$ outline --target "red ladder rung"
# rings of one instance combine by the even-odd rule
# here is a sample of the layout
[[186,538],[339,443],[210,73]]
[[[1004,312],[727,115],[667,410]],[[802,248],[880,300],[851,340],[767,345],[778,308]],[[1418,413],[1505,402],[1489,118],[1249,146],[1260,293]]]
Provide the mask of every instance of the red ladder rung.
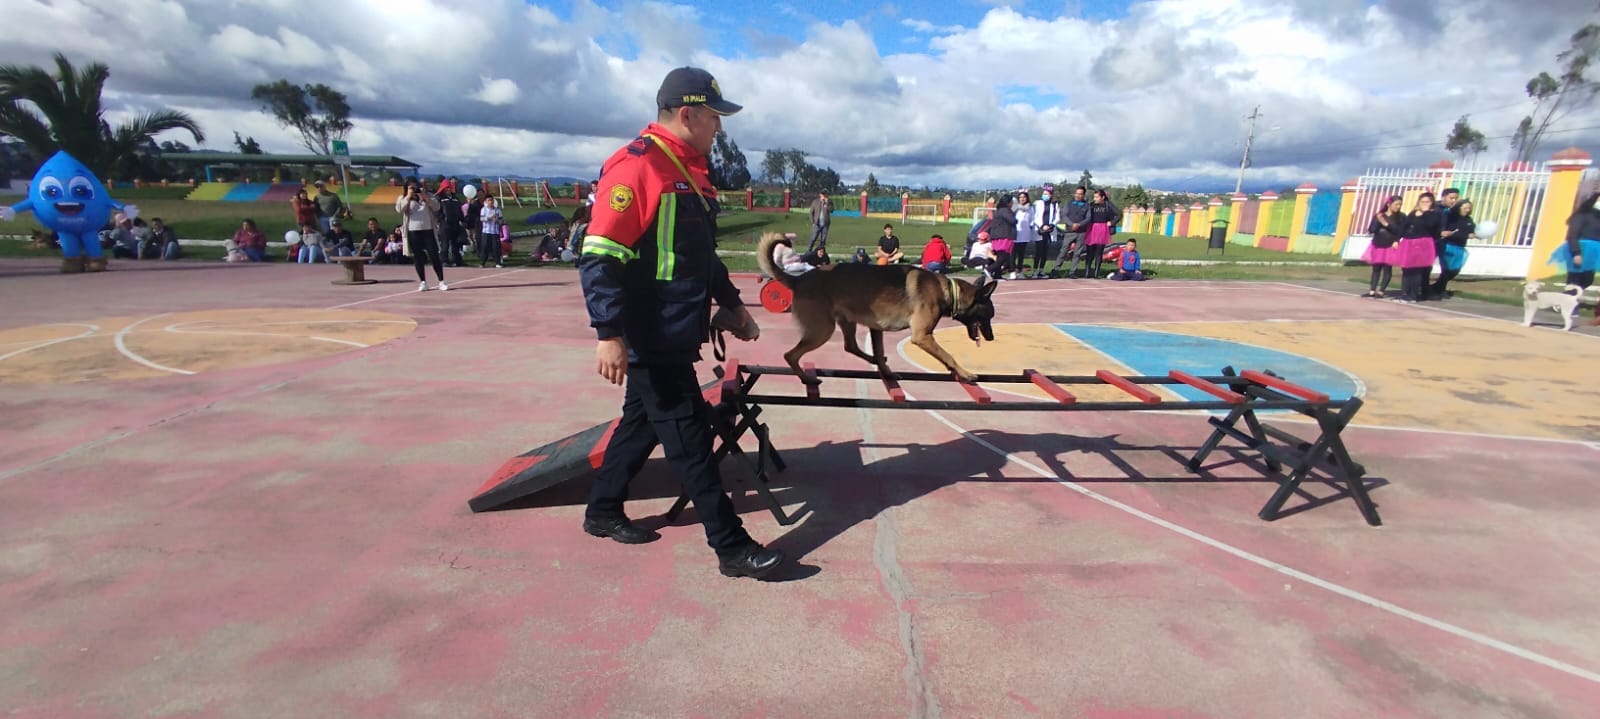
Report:
[[1159,404],[1162,400],[1159,396],[1141,387],[1132,381],[1103,369],[1097,371],[1096,377],[1107,384],[1114,386],[1135,397],[1145,404]]
[[814,363],[804,363],[802,366],[804,376],[803,380],[810,380],[805,386],[807,399],[816,399],[820,398],[820,384],[817,380]]
[[729,358],[725,363],[723,376],[721,384],[721,401],[730,402],[737,396],[739,388],[739,364],[737,359]]
[[1072,404],[1076,403],[1076,397],[1064,389],[1044,375],[1033,369],[1026,369],[1024,374],[1033,384],[1056,400],[1063,404]]
[[975,383],[969,383],[957,378],[957,383],[966,391],[970,398],[979,404],[992,404],[992,397]]
[[881,372],[881,379],[892,402],[906,402],[906,396],[895,374],[889,371],[885,370]]
[[1173,369],[1169,371],[1169,377],[1176,379],[1185,384],[1208,393],[1232,404],[1240,404],[1246,402],[1246,397],[1225,387],[1221,386],[1180,370]]
[[1270,387],[1315,403],[1326,403],[1331,400],[1327,394],[1275,377],[1253,370],[1246,370],[1240,374],[1243,378],[1264,386]]

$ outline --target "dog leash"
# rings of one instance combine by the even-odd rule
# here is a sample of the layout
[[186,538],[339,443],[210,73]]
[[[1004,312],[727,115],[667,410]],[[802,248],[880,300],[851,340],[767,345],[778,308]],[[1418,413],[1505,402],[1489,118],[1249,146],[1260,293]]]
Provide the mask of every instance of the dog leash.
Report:
[[726,361],[726,349],[725,331],[720,328],[714,327],[711,342],[714,357],[717,362],[722,363]]

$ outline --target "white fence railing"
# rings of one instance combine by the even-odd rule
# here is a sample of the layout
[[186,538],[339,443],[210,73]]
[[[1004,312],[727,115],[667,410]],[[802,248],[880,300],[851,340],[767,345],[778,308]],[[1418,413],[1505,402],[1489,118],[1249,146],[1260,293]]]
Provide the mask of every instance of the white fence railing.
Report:
[[1461,168],[1436,168],[1372,169],[1360,177],[1351,216],[1350,235],[1344,245],[1342,255],[1347,261],[1359,259],[1370,242],[1367,230],[1371,220],[1390,196],[1402,196],[1404,208],[1410,210],[1422,192],[1430,191],[1437,195],[1446,188],[1459,188],[1462,199],[1472,201],[1473,216],[1480,226],[1491,220],[1497,226],[1493,236],[1479,238],[1469,243],[1472,248],[1462,274],[1482,276],[1519,277],[1525,275],[1551,177],[1548,167],[1542,164],[1525,164],[1517,169]]
[[1446,188],[1460,189],[1462,199],[1472,201],[1474,219],[1480,224],[1491,221],[1498,227],[1494,237],[1482,237],[1472,244],[1531,247],[1548,187],[1550,173],[1544,164],[1531,165],[1517,170],[1465,168],[1439,169],[1372,169],[1360,177],[1351,220],[1351,235],[1365,235],[1371,219],[1380,209],[1388,197],[1398,195],[1404,198],[1404,207],[1409,210],[1423,191],[1430,191],[1437,195]]

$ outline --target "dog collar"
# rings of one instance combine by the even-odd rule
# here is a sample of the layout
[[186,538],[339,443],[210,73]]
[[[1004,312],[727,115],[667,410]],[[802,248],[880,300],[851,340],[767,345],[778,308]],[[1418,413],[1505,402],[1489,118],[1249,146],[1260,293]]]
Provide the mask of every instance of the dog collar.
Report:
[[960,289],[957,280],[953,277],[947,277],[950,286],[951,306],[950,317],[955,318],[959,311]]

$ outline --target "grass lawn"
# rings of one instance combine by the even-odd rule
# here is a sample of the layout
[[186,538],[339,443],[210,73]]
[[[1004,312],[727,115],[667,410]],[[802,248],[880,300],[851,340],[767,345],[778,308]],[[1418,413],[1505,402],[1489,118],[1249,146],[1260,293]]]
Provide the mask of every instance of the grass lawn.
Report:
[[[1151,265],[1161,279],[1248,280],[1341,280],[1365,285],[1369,269],[1364,266],[1329,266],[1339,259],[1333,255],[1286,253],[1230,245],[1224,253],[1208,253],[1206,239],[1122,233],[1116,239],[1137,238],[1145,259],[1212,260],[1223,264],[1197,266]],[[142,218],[160,217],[184,238],[221,240],[229,238],[245,218],[254,219],[272,243],[271,251],[281,256],[283,234],[294,227],[289,203],[192,202],[180,199],[190,191],[187,187],[119,189],[113,195],[120,201],[138,205]],[[810,225],[806,214],[732,211],[719,222],[721,248],[732,252],[725,260],[733,271],[756,271],[758,267],[752,253],[762,232],[794,232],[802,248],[810,240]],[[836,261],[849,257],[857,246],[872,251],[886,221],[881,218],[834,217],[828,242]],[[967,221],[931,225],[892,222],[908,258],[918,258],[930,235],[941,234],[956,254],[962,252],[971,223]],[[1520,306],[1520,280],[1458,279],[1452,285],[1457,296]],[[358,203],[351,231],[360,236],[368,217],[375,217],[388,228],[398,220],[390,206]],[[0,257],[59,257],[58,249],[34,250],[26,242],[0,241]],[[20,215],[15,222],[0,225],[0,233],[25,235],[39,226],[30,215]],[[187,259],[220,260],[225,254],[221,247],[186,246]],[[509,260],[519,265],[526,260],[525,239]],[[0,204],[12,205],[22,198],[16,195],[0,195]],[[511,208],[509,215],[533,214],[534,208]],[[1289,264],[1251,265],[1242,262],[1276,262]],[[561,207],[563,214],[571,214],[571,208]]]

